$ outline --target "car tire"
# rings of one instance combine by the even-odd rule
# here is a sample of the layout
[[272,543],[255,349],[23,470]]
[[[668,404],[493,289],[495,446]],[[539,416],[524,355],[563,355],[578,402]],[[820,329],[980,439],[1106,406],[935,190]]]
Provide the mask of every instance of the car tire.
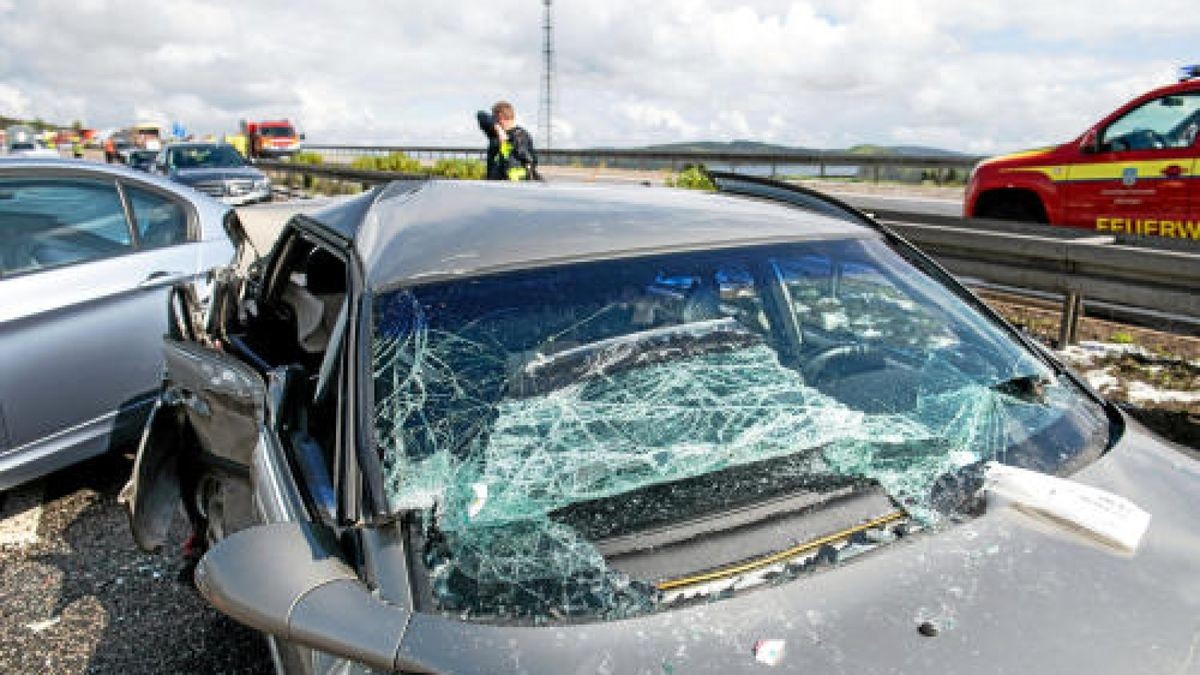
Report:
[[1016,192],[1011,194],[991,195],[984,198],[976,210],[975,217],[982,218],[1033,223],[1048,223],[1048,218],[1040,201],[1035,195],[1022,192]]

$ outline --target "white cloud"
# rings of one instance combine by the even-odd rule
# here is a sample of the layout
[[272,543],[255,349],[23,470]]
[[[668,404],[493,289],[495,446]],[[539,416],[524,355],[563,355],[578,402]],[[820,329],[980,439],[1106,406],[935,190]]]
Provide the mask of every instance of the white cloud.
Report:
[[628,101],[618,105],[618,111],[623,118],[640,128],[646,129],[649,133],[658,136],[665,132],[670,135],[686,138],[692,136],[697,130],[697,126],[685,120],[683,116],[676,110],[642,101]]
[[745,114],[738,110],[726,110],[718,113],[714,122],[708,129],[718,138],[725,138],[732,137],[738,139],[746,139],[755,135],[753,130]]
[[0,115],[22,118],[30,116],[29,99],[20,90],[13,86],[0,81]]
[[[555,145],[628,145],[675,140],[748,138],[813,147],[836,147],[869,142],[927,144],[981,152],[1066,140],[1125,99],[1170,79],[1175,66],[1195,55],[1191,44],[1200,27],[1193,0],[1160,0],[1153,11],[1116,0],[1061,2],[1013,0],[985,4],[946,0],[793,0],[661,0],[651,3],[613,0],[603,3],[559,2],[555,7],[558,67]],[[75,118],[103,127],[131,124],[141,110],[150,110],[199,132],[232,130],[242,118],[291,117],[317,141],[471,144],[481,142],[472,114],[502,97],[515,103],[522,125],[536,132],[541,49],[541,3],[522,0],[385,3],[354,0],[336,5],[309,0],[212,3],[195,0],[0,0],[0,109],[67,122]]]

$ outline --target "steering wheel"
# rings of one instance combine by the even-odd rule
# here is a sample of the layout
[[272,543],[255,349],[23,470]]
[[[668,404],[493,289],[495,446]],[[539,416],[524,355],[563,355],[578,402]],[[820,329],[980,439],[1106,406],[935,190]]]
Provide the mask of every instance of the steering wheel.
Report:
[[1200,122],[1191,122],[1183,131],[1180,137],[1180,147],[1191,147],[1194,143],[1200,130]]
[[819,350],[801,366],[800,372],[806,382],[811,384],[821,380],[821,375],[833,365],[845,361],[867,361],[882,364],[884,356],[884,350],[871,344],[865,343],[843,343],[825,347]]

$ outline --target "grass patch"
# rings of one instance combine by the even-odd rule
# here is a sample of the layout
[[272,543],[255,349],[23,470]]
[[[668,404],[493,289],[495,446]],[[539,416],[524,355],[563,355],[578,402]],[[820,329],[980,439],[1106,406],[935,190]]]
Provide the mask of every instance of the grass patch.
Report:
[[1130,333],[1121,331],[1110,334],[1109,338],[1110,342],[1117,344],[1130,345],[1137,343],[1134,338]]
[[668,176],[665,180],[665,186],[670,187],[708,191],[715,191],[716,187],[704,170],[702,166],[689,166],[672,176]]

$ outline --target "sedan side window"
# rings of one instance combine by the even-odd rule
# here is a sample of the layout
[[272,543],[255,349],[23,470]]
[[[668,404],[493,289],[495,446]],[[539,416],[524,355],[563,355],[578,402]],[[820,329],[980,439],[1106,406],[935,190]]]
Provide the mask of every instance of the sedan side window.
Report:
[[133,249],[130,228],[115,184],[81,179],[27,178],[23,179],[0,179],[0,276],[24,273],[124,254]]
[[126,189],[138,234],[140,249],[156,248],[184,243],[189,239],[187,214],[179,203],[167,197],[139,188],[126,185]]

